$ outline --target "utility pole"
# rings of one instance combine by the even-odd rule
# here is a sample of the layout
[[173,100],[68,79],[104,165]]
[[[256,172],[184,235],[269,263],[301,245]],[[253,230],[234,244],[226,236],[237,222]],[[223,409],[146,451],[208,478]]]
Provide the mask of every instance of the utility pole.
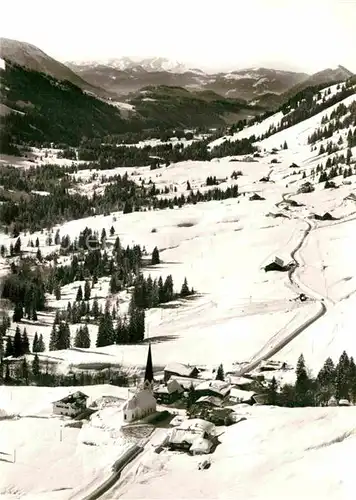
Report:
[[16,449],[14,449],[13,458],[13,463],[17,462],[16,461]]

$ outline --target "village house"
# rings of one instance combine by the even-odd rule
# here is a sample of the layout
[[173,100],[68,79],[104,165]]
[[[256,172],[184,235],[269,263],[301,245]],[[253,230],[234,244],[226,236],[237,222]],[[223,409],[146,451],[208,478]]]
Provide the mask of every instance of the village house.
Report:
[[199,371],[197,368],[198,367],[186,365],[179,363],[169,363],[164,369],[164,382],[166,383],[173,375],[176,376],[190,378],[197,378]]
[[230,393],[230,385],[228,382],[217,380],[212,380],[210,381],[204,381],[195,387],[195,392],[197,397],[199,398],[202,396],[214,396],[223,399]]
[[233,387],[232,386],[229,397],[230,401],[231,401],[235,403],[246,403],[251,405],[256,403],[258,401],[256,400],[255,399],[256,393],[253,391],[249,391],[243,390]]
[[149,346],[144,381],[142,386],[137,389],[135,393],[132,393],[124,404],[122,409],[123,413],[123,420],[128,423],[145,417],[156,412],[156,400],[153,394],[153,370],[151,348],[151,344]]
[[57,401],[53,402],[53,413],[57,415],[62,415],[66,416],[75,417],[79,415],[84,412],[87,408],[87,402],[88,396],[80,391],[77,391]]
[[215,396],[201,396],[195,403],[195,405],[199,405],[202,408],[212,408],[221,407],[222,404],[221,399]]
[[185,391],[188,391],[191,387],[195,388],[196,387],[202,383],[201,379],[194,378],[190,378],[175,376],[173,375],[170,380],[175,380],[179,383],[181,387],[183,387]]
[[160,385],[154,389],[153,393],[157,401],[164,404],[170,404],[177,400],[184,390],[180,384],[174,379],[170,379],[166,385]]
[[177,427],[173,429],[168,437],[166,445],[170,450],[176,450],[187,451],[194,455],[210,453],[215,443],[216,438],[215,435],[215,427],[212,423],[199,419],[191,419],[183,422]]
[[224,379],[231,384],[231,386],[241,389],[247,390],[250,385],[254,383],[254,380],[246,377],[241,376],[227,375]]

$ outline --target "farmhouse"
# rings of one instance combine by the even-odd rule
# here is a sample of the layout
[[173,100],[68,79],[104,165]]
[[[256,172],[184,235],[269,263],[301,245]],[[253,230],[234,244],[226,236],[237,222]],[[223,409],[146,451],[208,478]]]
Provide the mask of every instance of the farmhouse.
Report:
[[256,392],[243,390],[236,388],[232,388],[230,392],[230,396],[229,397],[232,402],[238,403],[242,403],[253,404],[257,401],[253,398],[256,396]]
[[196,387],[202,383],[202,381],[201,379],[193,378],[181,377],[175,376],[173,375],[171,379],[172,380],[176,380],[186,391],[190,389],[191,387],[195,388]]
[[195,366],[191,366],[178,363],[170,363],[165,367],[164,372],[164,381],[167,382],[173,375],[181,377],[193,378],[197,377],[199,372],[197,368]]
[[143,418],[150,414],[154,413],[156,410],[156,400],[153,394],[153,370],[151,349],[151,345],[149,345],[145,374],[143,386],[129,396],[122,409],[124,421],[129,423],[135,420]]
[[205,396],[214,396],[223,399],[229,394],[230,390],[230,384],[226,382],[218,380],[213,380],[211,381],[205,381],[195,387],[195,392],[198,397]]
[[166,404],[170,404],[176,400],[184,391],[183,387],[174,379],[170,379],[166,385],[161,385],[155,388],[153,392],[155,397],[158,401]]
[[59,415],[69,416],[73,417],[77,416],[81,413],[86,410],[87,406],[87,398],[89,397],[80,391],[76,392],[68,395],[60,400],[53,402],[53,413]]
[[203,408],[211,408],[220,407],[221,405],[221,399],[215,396],[201,396],[196,402],[195,404],[198,405]]
[[194,455],[210,453],[214,445],[215,437],[215,426],[211,423],[198,418],[184,421],[179,427],[173,429],[168,437],[167,445],[169,449],[187,451]]

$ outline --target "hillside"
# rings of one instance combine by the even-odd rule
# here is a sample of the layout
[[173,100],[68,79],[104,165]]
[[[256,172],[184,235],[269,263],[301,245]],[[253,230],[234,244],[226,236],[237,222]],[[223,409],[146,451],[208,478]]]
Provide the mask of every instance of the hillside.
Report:
[[86,94],[78,87],[67,81],[59,81],[45,74],[16,65],[6,64],[6,70],[0,69],[1,95],[1,104],[8,110],[2,121],[2,142],[8,137],[14,142],[65,143],[69,145],[78,145],[83,136],[90,138],[103,136],[129,130],[130,126],[134,129],[142,128],[134,123],[129,123],[122,118],[118,109],[92,96]]
[[223,125],[227,122],[235,122],[241,119],[250,118],[257,114],[261,113],[262,109],[252,106],[241,100],[231,99],[224,98],[212,91],[205,91],[199,92],[189,91],[181,87],[164,86],[156,86],[146,87],[134,95],[128,97],[128,102],[133,105],[137,113],[143,117],[149,127],[153,127],[162,125],[171,127],[180,126],[186,127],[213,126]]
[[67,81],[59,81],[47,75],[16,65],[7,63],[5,69],[0,68],[1,88],[1,111],[4,116],[2,123],[3,132],[2,136],[3,152],[11,152],[10,142],[47,142],[64,143],[70,145],[79,145],[83,137],[90,139],[145,129],[168,127],[209,127],[223,125],[228,122],[254,116],[262,111],[241,101],[225,99],[212,92],[190,92],[182,88],[170,87],[150,87],[131,97],[125,102],[117,102],[113,100],[100,100],[84,92],[78,87]]
[[108,95],[103,90],[90,84],[70,69],[70,68],[51,57],[37,47],[28,43],[6,38],[0,38],[0,58],[13,64],[35,71],[42,73],[47,74],[60,81],[68,81],[86,91],[103,96]]

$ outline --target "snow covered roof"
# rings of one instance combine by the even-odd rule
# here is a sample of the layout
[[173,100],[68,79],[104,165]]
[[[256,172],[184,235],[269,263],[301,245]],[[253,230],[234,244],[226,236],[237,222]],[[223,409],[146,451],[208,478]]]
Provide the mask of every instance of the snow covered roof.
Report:
[[255,394],[255,392],[251,391],[247,391],[232,387],[230,393],[230,397],[242,402],[249,401]]
[[170,380],[176,380],[184,389],[188,389],[193,385],[194,388],[201,384],[201,380],[200,379],[190,378],[186,377],[172,376]]
[[242,386],[251,384],[254,381],[245,377],[231,376],[229,376],[228,379],[231,385],[233,385]]
[[212,423],[198,418],[196,419],[189,419],[182,422],[179,427],[180,430],[188,430],[199,433],[203,433],[206,432],[211,434],[215,429],[215,425]]
[[89,396],[80,391],[76,391],[76,392],[70,394],[59,400],[52,402],[55,403],[59,402],[68,403],[73,402],[82,399],[87,399]]
[[158,394],[174,394],[172,393],[177,392],[179,393],[183,392],[183,388],[182,387],[176,379],[172,379],[166,384],[168,385],[161,385],[156,388],[155,388],[154,392]]
[[221,400],[218,398],[214,396],[202,396],[195,402],[198,403],[210,403],[211,405],[220,407],[221,405]]
[[209,452],[213,444],[210,440],[200,437],[193,441],[191,446],[190,451],[194,451]]
[[190,377],[196,368],[195,366],[191,366],[173,362],[174,363],[169,363],[164,369],[165,372],[168,372],[175,373],[182,376],[186,377]]
[[230,389],[230,384],[226,382],[217,380],[214,380],[210,381],[205,381],[198,385],[195,389],[197,391],[201,391],[210,390],[224,397],[225,396],[229,393]]
[[137,408],[146,409],[151,407],[156,404],[156,400],[150,391],[146,390],[141,390],[136,393],[132,395],[128,399],[123,406],[123,410],[133,410]]

